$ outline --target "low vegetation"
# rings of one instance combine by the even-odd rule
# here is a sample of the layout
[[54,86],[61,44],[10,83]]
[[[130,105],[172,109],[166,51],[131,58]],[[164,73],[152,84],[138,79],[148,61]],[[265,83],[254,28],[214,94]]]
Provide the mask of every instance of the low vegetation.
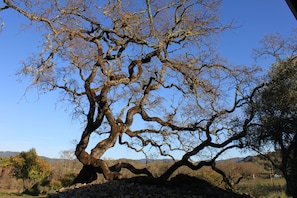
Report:
[[[238,161],[231,159],[217,162],[217,167],[222,170],[223,170],[231,185],[231,187],[224,182],[222,176],[216,172],[210,167],[204,167],[198,171],[194,171],[186,167],[182,167],[171,177],[173,177],[179,174],[186,174],[192,176],[194,176],[207,181],[213,185],[221,188],[231,190],[237,193],[243,194],[247,194],[253,197],[286,197],[285,192],[286,186],[284,178],[279,178],[279,171],[272,169],[270,162],[259,156],[255,157],[249,157]],[[18,156],[7,158],[0,158],[0,196],[6,196],[10,194],[18,195],[22,195],[23,192],[28,194],[34,195],[45,196],[49,193],[71,185],[74,179],[81,169],[81,164],[78,160],[69,158],[67,159],[51,159],[46,162],[50,164],[50,174],[36,182],[32,189],[28,189],[24,192],[22,178],[16,177],[14,171],[16,171],[13,167],[13,162]],[[161,175],[173,162],[158,160],[153,161],[148,163],[144,163],[137,160],[125,160],[138,168],[147,168],[156,176]],[[124,170],[121,176],[123,178],[130,178],[134,176],[130,171]],[[108,181],[100,174],[98,174],[98,179],[92,183],[102,183]],[[117,163],[118,160],[106,160],[111,164]],[[39,160],[42,158],[36,156]],[[29,152],[21,152],[25,154]],[[30,149],[29,153],[33,151]],[[67,157],[65,155],[60,156]]]

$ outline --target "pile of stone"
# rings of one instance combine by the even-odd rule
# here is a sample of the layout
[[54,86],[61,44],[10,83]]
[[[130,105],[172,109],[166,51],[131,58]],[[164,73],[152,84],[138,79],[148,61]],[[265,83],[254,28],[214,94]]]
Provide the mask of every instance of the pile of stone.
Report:
[[152,182],[148,182],[142,178],[135,178],[112,181],[100,184],[79,184],[72,186],[68,188],[63,188],[56,192],[49,195],[50,198],[109,198],[136,198],[140,197],[147,198],[151,198],[176,197],[180,198],[184,197],[189,198],[202,198],[206,197],[211,198],[219,197],[234,198],[245,198],[250,197],[245,195],[241,195],[231,192],[215,187],[204,181],[199,179],[183,175],[179,175],[174,178],[169,182],[160,185]]

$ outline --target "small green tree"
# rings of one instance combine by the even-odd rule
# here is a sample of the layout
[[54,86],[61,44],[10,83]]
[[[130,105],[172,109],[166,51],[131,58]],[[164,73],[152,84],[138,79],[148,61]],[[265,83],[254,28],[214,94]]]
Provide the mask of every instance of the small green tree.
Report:
[[37,154],[36,150],[33,148],[26,152],[22,152],[19,154],[11,158],[11,159],[13,170],[12,176],[18,179],[22,179],[23,181],[23,188],[24,192],[29,193],[37,193],[32,191],[33,186],[34,186],[45,179],[50,175],[51,171],[50,164],[46,161],[40,158]]
[[[297,141],[297,55],[297,46],[296,30],[292,37],[286,40],[281,38],[279,34],[266,37],[263,41],[264,47],[257,52],[261,55],[271,55],[276,58],[276,62],[272,67],[267,76],[267,82],[265,86],[256,93],[256,97],[249,110],[248,113],[254,114],[253,122],[250,126],[247,138],[246,139],[246,145],[264,156],[277,168],[282,172],[287,184],[287,195],[297,198]],[[272,155],[270,151],[277,151],[281,157],[281,161],[277,155]]]

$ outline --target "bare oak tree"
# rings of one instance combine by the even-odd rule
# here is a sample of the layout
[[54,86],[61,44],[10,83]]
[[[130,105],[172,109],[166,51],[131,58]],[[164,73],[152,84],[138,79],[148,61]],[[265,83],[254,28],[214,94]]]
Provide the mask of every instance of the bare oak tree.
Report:
[[[136,152],[142,152],[146,157],[151,150],[161,156],[173,158],[176,162],[158,178],[163,181],[168,179],[177,168],[184,166],[196,170],[206,165],[224,175],[215,165],[215,160],[226,150],[239,145],[233,143],[243,136],[251,118],[241,118],[242,109],[249,102],[253,71],[247,68],[232,66],[218,56],[215,50],[218,34],[231,27],[231,24],[222,25],[219,14],[220,0],[140,0],[107,0],[103,1],[81,0],[50,1],[40,0],[25,0],[21,2],[10,0],[3,0],[4,5],[0,9],[3,13],[8,8],[20,13],[31,21],[32,27],[36,27],[44,37],[44,42],[39,54],[35,54],[23,63],[21,73],[34,79],[32,86],[44,91],[61,90],[61,101],[71,102],[73,109],[73,113],[85,121],[85,126],[75,152],[77,158],[84,165],[75,182],[90,182],[96,179],[98,172],[104,174],[105,178],[110,180],[118,178],[121,169],[126,168],[136,174],[143,174],[153,177],[150,171],[146,169],[139,170],[127,163],[122,162],[109,167],[102,158],[103,154],[116,144],[126,147]],[[94,134],[98,134],[98,143],[87,153],[90,138]]]

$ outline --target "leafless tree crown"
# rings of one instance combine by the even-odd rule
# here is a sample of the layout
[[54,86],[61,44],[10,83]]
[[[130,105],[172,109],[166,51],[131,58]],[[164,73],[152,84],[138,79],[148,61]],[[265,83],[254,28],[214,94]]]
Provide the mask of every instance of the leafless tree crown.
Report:
[[[253,72],[247,68],[231,66],[219,57],[215,50],[217,34],[231,27],[231,24],[224,25],[220,23],[219,0],[161,0],[108,0],[104,1],[80,0],[53,1],[31,0],[20,1],[3,0],[4,4],[0,9],[3,13],[7,9],[13,9],[28,18],[44,37],[44,42],[39,53],[29,58],[23,65],[21,73],[33,78],[33,86],[44,91],[61,90],[61,100],[66,100],[72,104],[74,114],[84,119],[85,127],[75,152],[77,157],[83,164],[101,168],[106,178],[113,179],[122,166],[136,172],[134,168],[124,163],[109,168],[101,158],[103,154],[117,143],[137,152],[143,152],[147,157],[151,151],[160,156],[175,158],[177,156],[181,157],[162,177],[166,179],[179,167],[185,165],[193,169],[197,169],[204,165],[211,165],[218,156],[227,149],[234,146],[233,142],[242,136],[248,121],[241,123],[240,110],[249,100],[248,94]],[[98,142],[89,154],[86,150],[93,133],[98,134]],[[211,160],[192,163],[191,158],[204,155]],[[151,175],[147,170],[143,170],[147,175]]]

